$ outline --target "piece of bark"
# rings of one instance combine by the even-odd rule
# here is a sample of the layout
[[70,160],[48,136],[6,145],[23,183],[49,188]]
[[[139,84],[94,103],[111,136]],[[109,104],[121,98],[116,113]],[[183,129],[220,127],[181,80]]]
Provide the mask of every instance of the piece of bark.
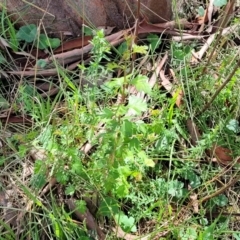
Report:
[[[94,28],[94,27],[105,26],[115,26],[120,29],[127,28],[135,23],[138,13],[137,8],[138,4],[136,0],[121,1],[117,0],[93,0],[89,1],[81,0],[59,0],[55,1],[43,0],[26,1],[12,0],[0,0],[0,10],[6,3],[6,8],[12,20],[17,22],[20,27],[29,24],[35,24],[41,27],[42,31],[54,36],[62,38],[71,35],[75,37],[82,35],[82,25],[84,24]],[[146,18],[149,22],[156,23],[165,22],[171,20],[172,16],[172,1],[166,0],[141,0],[141,8],[140,10],[141,16]]]

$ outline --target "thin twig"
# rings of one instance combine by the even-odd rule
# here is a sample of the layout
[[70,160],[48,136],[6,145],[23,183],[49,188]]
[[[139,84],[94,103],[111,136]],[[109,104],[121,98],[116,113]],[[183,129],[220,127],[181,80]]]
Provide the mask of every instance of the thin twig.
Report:
[[233,70],[230,74],[227,79],[217,90],[210,100],[197,115],[198,116],[200,115],[207,110],[218,95],[221,91],[231,80],[237,70],[240,66],[240,59],[239,59],[236,65]]
[[205,73],[208,66],[209,66],[210,60],[211,60],[216,48],[216,47],[222,36],[223,31],[226,26],[228,23],[228,16],[231,9],[232,8],[228,8],[225,15],[224,16],[222,20],[220,25],[220,29],[219,33],[215,42],[215,45],[212,50],[209,57],[208,56],[207,62],[202,71],[203,75]]
[[224,192],[229,188],[239,181],[240,179],[240,175],[235,176],[237,177],[232,178],[232,180],[231,180],[225,185],[224,186],[213,193],[203,198],[198,202],[202,203],[205,202],[219,195]]

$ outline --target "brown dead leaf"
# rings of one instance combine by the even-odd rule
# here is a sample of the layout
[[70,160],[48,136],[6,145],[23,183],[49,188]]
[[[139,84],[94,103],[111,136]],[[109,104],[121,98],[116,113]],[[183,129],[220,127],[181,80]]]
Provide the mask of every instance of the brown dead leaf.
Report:
[[180,89],[176,92],[174,93],[177,94],[176,98],[176,102],[175,103],[177,107],[180,107],[181,106],[183,102],[183,98],[184,94],[182,90]]
[[177,107],[180,107],[181,103],[182,103],[183,91],[180,89],[176,91],[172,91],[173,85],[170,81],[169,78],[166,77],[163,70],[160,71],[161,84],[175,99],[176,97],[176,103],[175,103]]
[[210,154],[215,157],[218,161],[220,163],[224,165],[228,165],[229,163],[229,162],[233,161],[232,152],[230,149],[216,145],[215,143],[214,145],[210,150]]
[[171,92],[172,88],[173,87],[171,82],[170,81],[165,75],[163,70],[160,71],[161,85],[169,92]]
[[[233,161],[232,152],[230,149],[214,144],[212,148],[206,150],[206,154],[214,160],[217,159],[217,163],[218,162],[224,165],[228,165],[229,163]],[[191,137],[191,142],[194,147],[195,145],[196,147],[197,143],[201,137],[201,135],[195,123],[190,119],[188,119],[187,122],[187,127]],[[237,161],[240,162],[240,159]]]
[[194,213],[198,213],[199,212],[199,208],[198,195],[195,193],[190,196],[191,202],[192,208],[193,206],[193,211]]
[[8,118],[8,116],[4,117],[1,117],[2,124],[3,122],[4,124],[11,123],[20,123],[28,125],[31,125],[32,123],[32,119],[28,116],[23,116],[25,117],[19,116],[11,116],[11,114]]
[[200,24],[202,25],[203,24],[206,22],[205,17],[206,13],[204,16],[201,16],[197,17],[196,21]]
[[32,148],[29,152],[30,156],[35,160],[46,160],[47,158],[47,154],[46,150],[42,149]]

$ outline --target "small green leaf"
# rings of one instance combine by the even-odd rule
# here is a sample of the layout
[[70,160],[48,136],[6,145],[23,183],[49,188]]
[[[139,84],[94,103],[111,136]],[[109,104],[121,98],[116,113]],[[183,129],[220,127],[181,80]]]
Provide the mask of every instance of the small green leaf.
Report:
[[133,217],[129,217],[127,216],[122,212],[118,213],[120,214],[115,214],[114,219],[115,217],[115,220],[122,228],[125,232],[136,232],[137,228],[136,230],[135,219]]
[[54,215],[50,213],[49,216],[52,222],[52,226],[54,233],[54,234],[57,238],[58,239],[62,239],[63,234],[62,229],[60,226],[59,222]]
[[239,122],[237,120],[233,119],[232,118],[226,126],[229,130],[234,132],[235,133],[239,133],[240,131]]
[[117,201],[116,200],[116,199],[110,197],[106,197],[101,201],[98,212],[103,216],[110,217],[114,214],[118,213],[119,211],[119,205]]
[[43,161],[41,160],[36,160],[34,164],[34,174],[37,174],[41,172],[47,171],[47,170]]
[[41,173],[33,175],[32,179],[31,180],[31,184],[33,188],[40,189],[46,184],[46,175],[44,173]]
[[121,78],[113,78],[112,81],[109,81],[104,84],[105,86],[111,89],[122,87],[124,83],[124,79],[125,81],[124,77],[119,77]]
[[62,184],[66,184],[69,180],[69,176],[68,172],[64,172],[59,169],[57,170],[59,170],[55,175],[57,181]]
[[216,222],[217,218],[210,226],[206,227],[203,233],[202,234],[202,238],[200,239],[206,240],[204,239],[209,240],[214,240],[214,234],[216,226]]
[[28,43],[30,43],[34,41],[36,37],[37,33],[37,28],[35,24],[28,24],[30,25],[23,26],[20,28],[16,35],[19,40],[22,40]]
[[134,113],[132,114],[138,115],[147,110],[147,103],[142,99],[136,96],[132,95],[130,96],[129,97],[128,108]]
[[121,128],[121,131],[125,138],[127,139],[132,137],[133,136],[133,132],[134,124],[131,122],[127,120],[124,120],[123,124]]
[[179,236],[181,240],[189,240],[189,239],[193,240],[197,239],[198,235],[195,229],[190,227],[189,226],[186,230],[186,232],[184,228],[181,229],[179,233]]
[[125,179],[121,178],[117,179],[116,178],[117,183],[114,190],[115,194],[116,194],[117,198],[122,198],[126,197],[129,193],[129,185]]
[[129,147],[132,149],[139,149],[140,147],[140,142],[136,137],[132,137],[129,141]]
[[140,160],[140,164],[143,163],[146,165],[144,166],[152,167],[156,166],[155,165],[154,161],[148,157],[146,153],[143,151],[139,151],[137,155]]
[[150,44],[150,48],[152,52],[153,52],[158,48],[161,43],[161,40],[157,34],[151,34],[153,33],[149,34],[147,37],[147,40]]
[[2,64],[6,63],[7,60],[5,58],[0,51],[0,64]]
[[121,43],[117,50],[118,50],[119,54],[121,55],[125,54],[123,53],[125,52],[128,50],[128,46],[126,41],[122,42],[124,43]]
[[148,47],[144,45],[145,46],[141,46],[134,44],[133,47],[133,53],[147,54]]
[[227,0],[214,0],[213,3],[213,5],[217,7],[221,7],[227,4]]
[[[1,156],[0,159],[0,166],[1,166],[7,161],[6,158]],[[1,186],[1,185],[0,184],[0,186]]]
[[46,60],[42,59],[38,59],[37,61],[37,65],[39,68],[44,69],[45,68],[47,64]]
[[107,63],[107,69],[111,71],[115,69],[118,69],[119,68],[119,64],[118,64],[114,62],[111,62]]
[[88,26],[84,25],[83,27],[83,31],[85,36],[93,36],[93,29],[89,28]]
[[49,43],[47,40],[48,47],[50,47],[52,49],[59,47],[61,42],[59,38],[49,38],[48,41],[49,39]]
[[184,184],[181,182],[177,180],[172,180],[174,181],[170,181],[168,185],[168,192],[172,197],[176,197],[179,198],[183,197],[184,194],[183,189]]
[[191,182],[189,183],[192,188],[196,188],[197,187],[201,184],[201,180],[199,176],[195,174],[196,173],[192,170],[188,169],[184,171],[183,177]]
[[74,161],[71,167],[71,172],[75,173],[76,174],[81,175],[83,172],[83,167],[81,161],[77,160],[79,161]]
[[148,77],[147,77],[143,75],[139,75],[130,82],[135,86],[138,91],[143,91],[144,93],[151,94],[151,87],[148,82]]
[[198,15],[202,17],[204,16],[205,12],[204,8],[201,6],[200,5],[198,9],[197,12],[198,10]]
[[240,240],[240,233],[233,233],[233,237],[237,240]]
[[86,202],[83,200],[78,200],[77,202],[76,200],[76,205],[79,212],[83,214],[84,213],[85,213],[87,209]]
[[104,108],[100,115],[102,119],[110,119],[114,116],[114,112],[110,109],[108,108]]
[[149,167],[154,167],[155,165],[154,161],[152,159],[148,158],[147,157],[144,161],[145,165]]
[[174,43],[173,45],[172,43],[172,49],[171,47],[172,53],[174,58],[178,60],[182,60],[187,57],[188,57],[191,52],[191,46],[188,45],[184,46],[182,45],[184,44],[178,43],[179,44]]
[[10,103],[5,99],[1,93],[0,94],[0,109],[7,109],[10,105]]
[[28,150],[28,148],[26,146],[22,145],[20,145],[19,148],[19,156],[21,157],[25,157]]
[[73,195],[75,191],[75,187],[72,185],[68,186],[65,190],[65,194],[68,195]]
[[38,41],[38,42],[35,43],[35,46],[38,48],[43,50],[44,49],[48,48],[47,40],[47,36],[44,34],[40,34]]
[[40,34],[38,43],[34,43],[36,44],[34,45],[40,49],[45,49],[49,47],[53,49],[54,48],[56,48],[60,46],[60,39],[56,38],[49,38],[44,34]]
[[227,205],[228,203],[228,198],[224,195],[222,194],[218,196],[213,199],[215,204],[220,207],[223,207]]

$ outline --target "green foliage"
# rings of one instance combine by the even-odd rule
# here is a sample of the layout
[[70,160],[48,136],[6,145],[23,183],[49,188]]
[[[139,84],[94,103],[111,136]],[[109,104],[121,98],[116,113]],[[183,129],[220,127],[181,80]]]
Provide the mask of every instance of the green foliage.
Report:
[[40,59],[38,60],[37,61],[37,65],[38,67],[43,69],[44,68],[46,67],[47,63],[44,59]]
[[53,49],[59,47],[61,42],[60,43],[60,39],[56,38],[50,38],[45,35],[46,34],[40,34],[38,38],[38,40],[36,44],[35,42],[35,46],[40,49],[45,49],[49,48]]
[[150,34],[147,36],[147,40],[150,44],[150,48],[152,53],[154,53],[157,48],[158,48],[161,43],[161,38],[158,38],[160,37],[156,34]]
[[7,40],[7,39],[9,40],[9,44],[11,48],[15,51],[19,50],[18,49],[19,43],[17,39],[17,34],[14,25],[9,18],[6,12],[6,8],[3,7],[1,10],[0,15],[1,21],[1,25],[0,29],[1,35],[2,36]]
[[59,46],[60,46],[60,39],[56,38],[50,38],[45,35],[46,34],[40,34],[38,37],[38,30],[36,25],[34,24],[28,24],[30,25],[21,26],[16,35],[16,37],[19,41],[23,41],[27,43],[34,43],[36,47],[40,49],[44,49],[51,48],[51,49],[56,48]]
[[5,58],[1,52],[0,53],[0,64],[3,64],[7,62],[6,58]]
[[106,41],[103,30],[99,30],[101,31],[97,31],[91,42],[91,43],[93,46],[92,50],[91,48],[92,59],[90,63],[90,65],[88,69],[89,74],[91,77],[98,76],[104,73],[105,69],[102,65],[101,67],[101,62],[103,59],[108,60],[110,60],[109,59],[106,54],[110,54],[110,44]]
[[185,196],[184,185],[183,183],[177,180],[173,180],[175,181],[171,181],[169,184],[168,194],[169,194],[173,197],[179,198],[183,198]]
[[87,203],[83,200],[79,200],[77,201],[76,202],[77,210],[81,213],[85,213],[87,209],[86,204]]
[[16,35],[19,40],[20,41],[24,41],[28,43],[32,43],[35,39],[37,35],[37,28],[35,24],[28,24],[30,25],[26,25],[21,27],[20,28]]
[[134,115],[139,115],[143,112],[147,110],[147,103],[143,100],[137,97],[138,96],[131,95],[133,96],[129,96],[128,107],[130,111],[132,111]]
[[10,105],[8,101],[4,98],[2,94],[0,94],[0,108],[3,109],[7,109]]
[[83,31],[85,36],[92,36],[93,34],[93,29],[92,29],[89,27],[85,25],[83,27]]
[[214,202],[217,206],[222,207],[226,206],[228,203],[228,199],[224,194],[223,196],[222,194],[218,196],[213,199]]
[[179,238],[183,240],[190,240],[188,239],[194,240],[198,239],[198,235],[196,229],[192,227],[188,227],[185,231],[185,229],[181,229],[179,233]]
[[129,232],[136,232],[137,228],[136,230],[135,219],[133,217],[129,217],[127,216],[122,212],[118,213],[120,214],[115,214],[114,218],[118,225],[120,225],[124,231],[128,233]]
[[237,134],[238,133],[240,132],[239,122],[235,119],[231,119],[226,126],[229,130]]
[[187,45],[185,45],[182,43],[173,43],[171,46],[171,53],[173,57],[174,60],[177,61],[181,61],[190,57],[191,50],[192,50],[191,46]]
[[137,75],[134,79],[131,80],[131,84],[136,87],[136,88],[139,92],[143,91],[143,92],[148,94],[150,95],[152,90],[148,82],[148,78],[145,76],[141,75]]
[[213,2],[214,6],[219,7],[221,7],[227,4],[227,1],[225,0],[214,0]]
[[201,6],[197,9],[199,15],[202,17],[204,16],[205,12],[204,8]]

